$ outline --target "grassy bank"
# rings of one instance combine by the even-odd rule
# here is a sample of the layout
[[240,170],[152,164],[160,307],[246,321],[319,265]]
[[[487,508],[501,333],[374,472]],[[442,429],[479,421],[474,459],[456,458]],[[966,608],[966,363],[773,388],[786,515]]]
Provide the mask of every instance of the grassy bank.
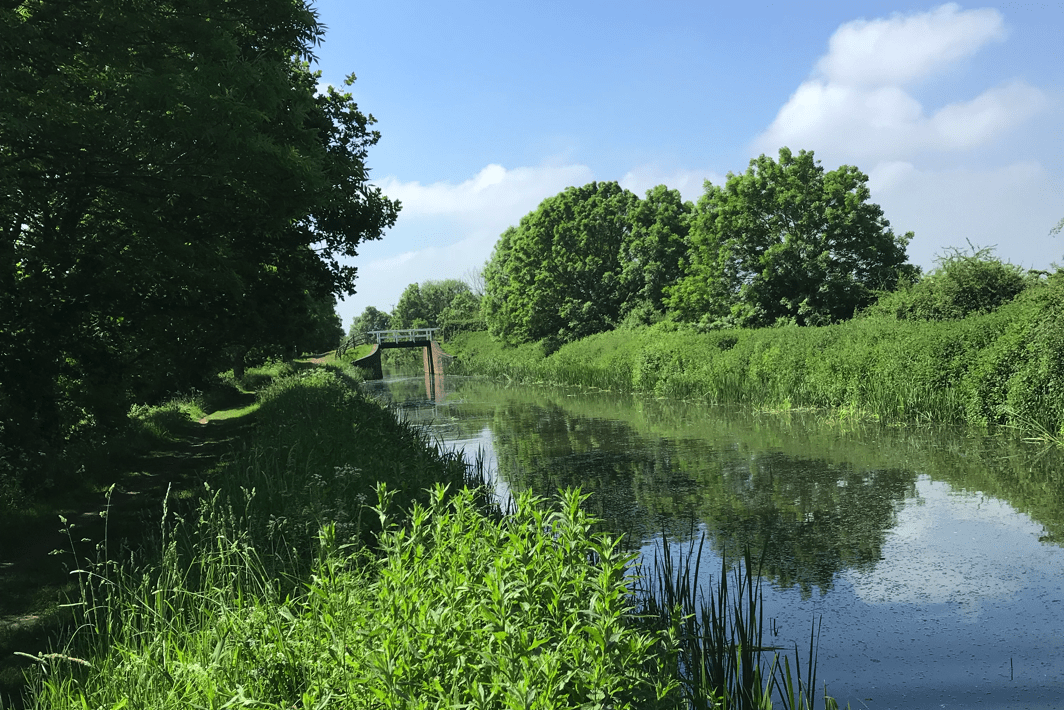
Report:
[[568,344],[548,356],[539,343],[511,348],[493,341],[486,333],[462,333],[446,346],[460,360],[456,372],[510,377],[524,381],[544,381],[718,403],[740,403],[763,409],[834,408],[890,421],[1013,425],[1046,437],[1064,438],[1064,277],[1056,277],[1028,288],[1019,298],[991,313],[950,321],[912,321],[868,317],[826,327],[743,329],[704,333],[668,322],[644,328],[615,330]]
[[[106,535],[93,557],[76,559],[75,631],[48,651],[33,656],[27,708],[213,707],[304,708],[535,708],[712,707],[714,695],[729,697],[728,707],[768,707],[770,693],[789,708],[806,704],[761,644],[753,602],[754,566],[747,563],[744,583],[705,606],[692,591],[697,574],[671,561],[642,581],[630,576],[632,559],[610,538],[597,534],[575,491],[549,502],[522,495],[509,515],[502,515],[479,487],[476,467],[424,440],[422,435],[358,393],[342,370],[321,368],[278,379],[261,390],[254,429],[224,465],[205,476],[198,493],[188,498],[166,497],[135,549],[120,548]],[[715,656],[700,644],[706,628],[714,624]],[[177,419],[155,418],[161,437]]]

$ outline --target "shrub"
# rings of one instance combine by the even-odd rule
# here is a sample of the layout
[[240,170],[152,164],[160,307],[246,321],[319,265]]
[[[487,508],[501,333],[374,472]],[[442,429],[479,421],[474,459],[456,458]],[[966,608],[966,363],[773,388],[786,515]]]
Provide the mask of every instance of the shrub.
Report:
[[887,317],[899,320],[936,320],[959,319],[974,314],[992,312],[1021,293],[1030,281],[1020,267],[993,257],[993,247],[976,248],[972,245],[971,252],[953,248],[937,259],[937,268],[922,279],[907,285],[894,292],[883,295],[875,304],[865,311],[866,315]]

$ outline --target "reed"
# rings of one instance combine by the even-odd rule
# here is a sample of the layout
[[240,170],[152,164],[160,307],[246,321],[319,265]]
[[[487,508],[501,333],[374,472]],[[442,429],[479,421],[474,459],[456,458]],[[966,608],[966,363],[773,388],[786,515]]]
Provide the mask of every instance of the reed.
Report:
[[[794,672],[790,657],[780,653],[785,648],[765,644],[761,567],[765,556],[755,560],[749,550],[745,551],[740,563],[729,576],[727,557],[722,555],[720,573],[715,583],[711,578],[708,591],[699,582],[705,539],[703,534],[696,548],[692,539],[686,552],[676,556],[664,535],[649,565],[648,574],[636,578],[637,618],[652,628],[672,634],[677,644],[677,675],[681,681],[685,707],[697,710],[716,708],[741,710],[772,708],[774,696],[785,710],[814,710],[816,699],[816,672],[819,631],[815,622],[811,631],[805,675],[803,679],[798,648],[794,649]],[[828,710],[838,707],[825,691],[823,699]]]

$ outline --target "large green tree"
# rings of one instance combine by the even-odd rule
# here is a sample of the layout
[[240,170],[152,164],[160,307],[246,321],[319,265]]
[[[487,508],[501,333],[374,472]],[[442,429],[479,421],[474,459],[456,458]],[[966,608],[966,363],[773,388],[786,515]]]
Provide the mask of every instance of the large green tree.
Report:
[[24,459],[26,452],[56,450],[81,428],[121,422],[131,400],[145,401],[194,385],[248,353],[307,349],[321,333],[311,323],[336,294],[353,294],[355,270],[345,262],[362,240],[376,238],[394,222],[399,207],[367,183],[366,151],[380,137],[347,93],[331,90],[319,95],[308,63],[323,31],[313,11],[300,0],[165,0],[149,3],[120,0],[27,0],[0,8],[0,331],[0,459]]
[[638,197],[615,182],[593,182],[581,187],[572,187],[543,201],[535,211],[522,218],[518,226],[503,233],[485,270],[484,314],[492,334],[512,343],[549,339],[555,342],[565,342],[609,329],[618,321],[627,296],[621,254],[632,232],[632,212],[640,202]]
[[387,330],[391,328],[391,316],[386,312],[381,311],[373,306],[367,306],[361,314],[353,319],[348,335],[352,339],[360,339],[365,337],[369,333],[374,331]]
[[723,188],[706,182],[705,192],[695,208],[690,235],[691,247],[682,280],[668,290],[667,306],[682,318],[709,326],[759,326],[787,323],[814,325],[842,321],[873,302],[877,291],[894,289],[900,277],[916,275],[916,268],[907,263],[906,247],[913,234],[895,235],[879,206],[871,202],[866,175],[850,165],[826,173],[812,153],[803,150],[796,155],[781,147],[778,162],[764,155],[752,161],[744,175],[730,174]]
[[681,276],[682,263],[688,248],[687,243],[693,204],[683,200],[678,190],[672,190],[663,185],[659,185],[646,192],[645,198],[639,201],[631,211],[632,230],[621,248],[621,278],[625,299],[621,306],[621,316],[625,317],[635,312],[642,320],[664,310],[664,289],[673,285]]

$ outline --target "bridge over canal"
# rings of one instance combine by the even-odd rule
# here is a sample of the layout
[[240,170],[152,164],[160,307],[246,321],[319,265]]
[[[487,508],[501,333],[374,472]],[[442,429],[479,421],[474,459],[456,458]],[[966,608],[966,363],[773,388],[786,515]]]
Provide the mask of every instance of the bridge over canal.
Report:
[[367,333],[363,343],[372,343],[374,347],[369,354],[353,362],[354,365],[368,371],[370,379],[384,379],[381,364],[381,351],[385,349],[400,348],[423,348],[423,359],[426,378],[443,377],[445,360],[452,357],[444,352],[434,337],[439,328],[421,328],[417,329],[387,330],[371,331]]

